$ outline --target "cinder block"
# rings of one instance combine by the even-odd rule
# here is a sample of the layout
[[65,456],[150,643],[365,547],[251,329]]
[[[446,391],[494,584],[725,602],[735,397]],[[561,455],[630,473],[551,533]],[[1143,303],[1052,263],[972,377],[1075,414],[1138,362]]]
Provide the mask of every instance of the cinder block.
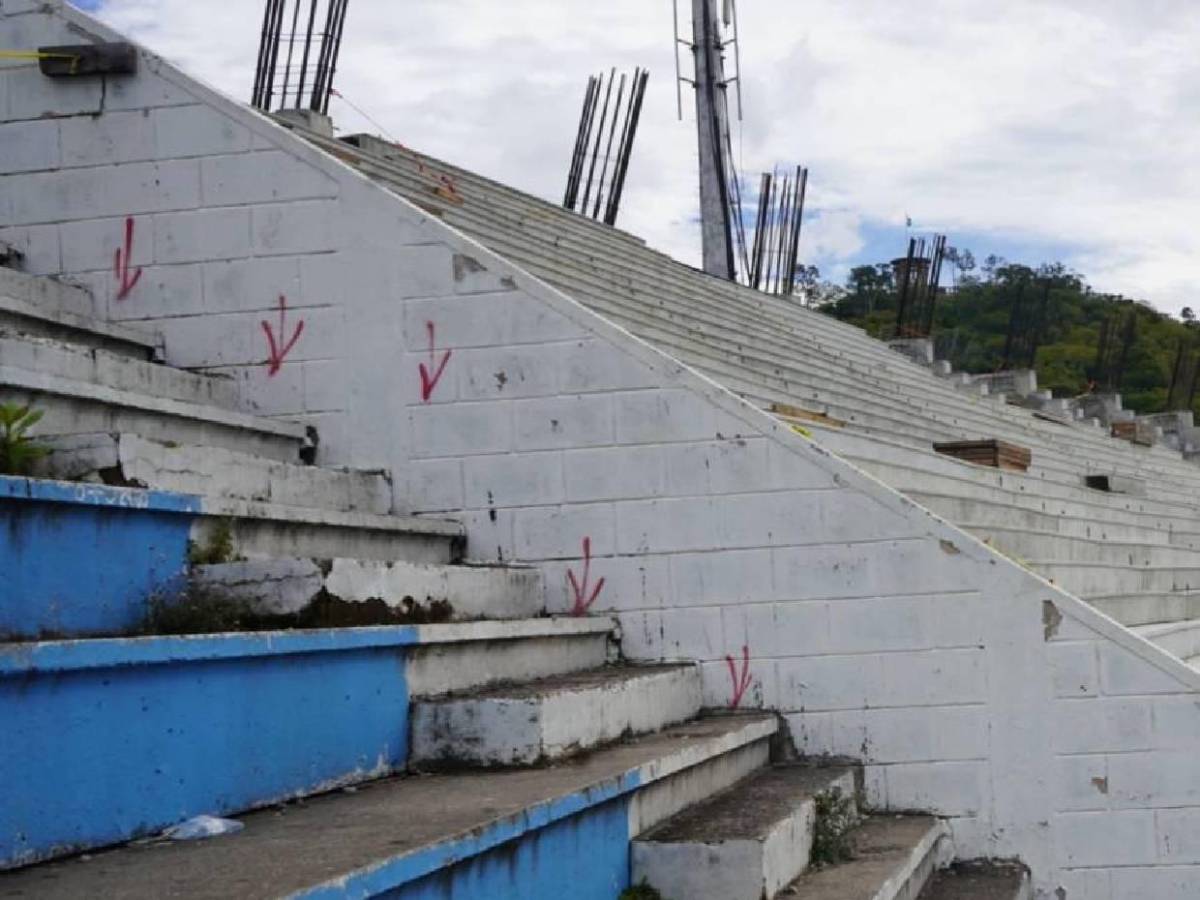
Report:
[[410,408],[412,427],[412,450],[415,457],[422,458],[472,455],[477,454],[507,452],[513,450],[513,436],[512,411],[509,403],[484,403],[429,405]]
[[[452,250],[441,242],[398,247],[392,253],[396,274],[397,296],[401,298],[432,298],[449,296],[454,293]],[[419,329],[409,332],[411,340],[424,333],[424,323],[420,323]],[[475,306],[474,315],[479,316],[479,307]],[[489,345],[495,342],[494,338],[483,345]],[[430,316],[436,325],[438,317]]]
[[459,349],[453,356],[453,375],[458,385],[458,398],[464,400],[477,400],[499,398],[521,398],[550,396],[558,393],[558,375],[561,364],[561,353],[558,347],[540,345],[513,348],[503,347],[492,349]]
[[1145,753],[1120,753],[1109,756],[1109,795],[1112,808],[1137,808],[1173,806],[1200,806],[1200,763],[1194,751],[1155,751]]
[[1059,698],[1096,696],[1099,692],[1099,678],[1097,656],[1097,644],[1091,640],[1077,642],[1052,642],[1047,646],[1048,659],[1051,667],[1055,696]]
[[638,447],[610,447],[566,451],[563,455],[567,498],[576,502],[617,499],[656,497],[664,493],[666,478],[662,448],[653,446]]
[[1146,702],[1153,708],[1151,713],[1153,724],[1154,746],[1163,750],[1190,749],[1200,746],[1200,712],[1195,695],[1190,692],[1177,696],[1157,697]]
[[1055,760],[1055,773],[1053,782],[1055,791],[1055,810],[1061,812],[1091,811],[1106,809],[1110,807],[1107,756],[1086,754],[1082,755],[1059,756]]
[[707,440],[715,438],[720,429],[718,422],[720,418],[712,404],[693,392],[682,389],[665,389],[615,394],[615,404],[618,442],[628,444]]
[[671,492],[677,495],[721,494],[771,490],[774,485],[767,459],[767,438],[749,438],[670,445],[665,448]]
[[455,287],[455,293],[464,295],[511,290],[516,290],[512,278],[503,273],[490,270],[473,256],[467,253],[454,253],[452,258]]
[[147,110],[126,112],[108,112],[101,116],[77,116],[60,120],[63,165],[69,167],[99,166],[150,160],[155,159],[154,130]]
[[481,509],[505,507],[559,504],[563,499],[562,462],[559,452],[491,455],[466,458],[463,463],[466,506]]
[[1200,864],[1200,808],[1194,806],[1180,808],[1162,809],[1156,812],[1157,843],[1161,861],[1171,864]]
[[465,506],[463,490],[462,463],[460,459],[411,460],[405,468],[408,474],[407,490],[402,493],[405,502],[411,504],[415,510],[428,511],[461,510]]
[[873,705],[901,706],[906,705],[936,705],[986,702],[988,698],[983,650],[978,648],[954,650],[936,650],[882,654],[882,682],[877,690]]
[[1167,693],[1178,693],[1184,686],[1181,681],[1114,642],[1107,641],[1099,644],[1099,660],[1102,691],[1108,695],[1121,695]]
[[[413,299],[405,304],[405,325],[406,347],[411,350],[424,350],[427,345],[426,322],[436,321],[439,346],[448,348],[505,346],[579,339],[584,333],[580,327],[545,304],[521,292],[509,292],[439,299]],[[398,272],[403,279],[408,279],[405,267]],[[436,282],[430,290],[441,290]],[[435,269],[434,275],[440,278],[440,269]]]
[[653,388],[661,386],[663,377],[643,363],[613,344],[599,339],[579,340],[565,349],[564,357],[560,364],[561,388],[564,393],[586,393],[596,391]]
[[209,312],[231,312],[265,308],[280,295],[285,295],[291,303],[304,303],[298,259],[294,257],[272,257],[260,259],[233,259],[207,263],[203,272],[205,310]]
[[[1138,866],[1102,870],[1102,874],[1109,876],[1111,883],[1111,893],[1107,896],[1097,893],[1084,892],[1077,895],[1087,898],[1101,897],[1105,900],[1123,900],[1127,898],[1153,898],[1157,900],[1191,900],[1200,895],[1200,866]],[[1096,881],[1089,879],[1087,883],[1089,892]]]
[[[23,256],[24,271],[32,275],[58,275],[64,271],[61,254],[61,245],[58,226],[53,225],[16,228],[0,228],[0,241],[16,248]],[[3,191],[3,183],[0,179],[0,191]],[[4,202],[0,201],[0,211]]]
[[55,169],[59,167],[61,160],[57,121],[51,120],[20,122],[0,125],[0,173],[16,173]]
[[784,712],[807,712],[862,708],[876,702],[883,675],[881,661],[878,654],[808,657],[791,657],[778,660],[779,690],[785,704]]
[[612,444],[614,431],[612,397],[608,395],[583,395],[520,400],[513,402],[515,441],[515,450],[525,450],[577,448]]
[[[117,283],[110,270],[99,274],[108,292],[107,316],[114,321],[151,319],[197,314],[203,310],[202,283],[202,271],[199,265],[171,265],[167,266],[147,266],[142,268],[142,274],[134,290],[123,299],[117,299],[115,289]],[[170,357],[171,350],[180,350],[178,339],[173,345],[168,341],[167,350],[169,361],[174,365],[188,365],[184,360],[195,359],[194,351]],[[191,332],[208,330],[200,323],[184,323],[178,320],[169,327],[183,329]]]
[[[58,227],[61,238],[63,265],[66,271],[75,273],[99,270],[111,275],[114,265],[114,255],[117,249],[125,250],[125,216],[114,218],[89,218],[62,222]],[[131,269],[153,264],[154,247],[152,221],[147,217],[137,217],[134,222],[133,239],[128,258]]]
[[250,243],[250,209],[240,208],[204,209],[187,212],[157,215],[153,218],[155,259],[159,263],[197,262],[241,257],[246,254]]
[[[252,148],[252,135],[249,129],[210,106],[199,104],[163,107],[159,104],[153,104],[161,108],[154,109],[150,117],[153,130],[153,143],[157,157],[162,159],[246,152]],[[205,200],[211,199],[208,195],[209,183],[205,180]],[[246,199],[233,202],[250,202]]]
[[661,618],[663,635],[661,648],[666,659],[691,659],[703,661],[722,659],[726,653],[740,654],[740,646],[735,647],[724,637],[722,610],[719,606],[700,609],[672,608],[664,609]]
[[[263,203],[337,197],[338,185],[334,179],[282,150],[206,157],[201,161],[202,196],[205,203],[216,205]],[[210,123],[208,128],[214,128],[216,123]]]
[[882,774],[884,790],[879,807],[903,810],[919,809],[932,815],[945,816],[977,816],[984,810],[984,797],[990,793],[987,764],[983,761],[949,761],[945,762],[900,763],[877,766],[868,766],[866,772],[868,785],[875,774]]
[[337,203],[325,201],[301,201],[252,208],[252,249],[255,255],[267,256],[326,252],[336,250],[341,246],[341,212]]
[[1059,753],[1093,753],[1144,750],[1153,747],[1151,705],[1140,699],[1123,699],[1095,698],[1074,700],[1057,700],[1053,706],[1055,726],[1052,732],[1054,750]]
[[1148,865],[1156,862],[1154,813],[1148,810],[1110,811],[1098,812],[1062,813],[1053,818],[1054,839],[1060,865],[1070,868],[1080,866],[1103,866]]
[[[588,540],[593,559],[591,568],[594,573],[593,578],[603,577],[603,567],[611,564],[606,560],[600,563],[599,558],[612,554],[614,550],[614,518],[611,504],[596,504],[520,509],[515,512],[515,551],[521,560],[580,559],[584,557],[584,540]],[[582,562],[576,572],[578,579],[582,577]]]
[[852,544],[776,548],[773,553],[775,591],[778,599],[810,599],[864,596],[885,597],[895,595],[950,592],[977,587],[966,568],[953,567],[946,563],[951,557],[933,539],[879,541],[868,545]]
[[349,401],[346,366],[342,360],[314,360],[301,363],[303,378],[303,404],[306,412],[325,412],[345,409]]
[[756,657],[789,657],[813,655],[827,652],[829,612],[828,604],[819,602],[767,603],[737,602],[732,605],[722,605],[726,640],[736,647],[747,646]]
[[135,215],[152,212],[195,208],[199,203],[199,170],[196,161],[173,161],[164,163],[139,163],[59,171],[54,173],[28,175],[16,181],[12,188],[14,224],[33,224],[96,217]]
[[670,556],[672,580],[675,588],[675,606],[688,607],[716,605],[761,603],[771,597],[771,558],[769,550],[754,549],[717,553],[677,553]]
[[988,726],[986,706],[962,706],[912,707],[837,711],[831,714],[834,744],[864,762],[880,764],[931,762],[980,759],[988,755]]

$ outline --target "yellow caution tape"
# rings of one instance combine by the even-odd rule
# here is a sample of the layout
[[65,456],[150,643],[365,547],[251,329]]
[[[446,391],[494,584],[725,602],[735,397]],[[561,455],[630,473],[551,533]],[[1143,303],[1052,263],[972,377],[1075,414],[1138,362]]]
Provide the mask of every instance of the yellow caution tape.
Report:
[[0,59],[28,59],[32,60],[51,59],[63,59],[71,61],[71,71],[75,71],[80,60],[79,56],[74,54],[48,53],[37,51],[13,50],[0,50]]
[[808,439],[812,440],[812,435],[809,430],[801,426],[793,424],[789,427],[796,433]]

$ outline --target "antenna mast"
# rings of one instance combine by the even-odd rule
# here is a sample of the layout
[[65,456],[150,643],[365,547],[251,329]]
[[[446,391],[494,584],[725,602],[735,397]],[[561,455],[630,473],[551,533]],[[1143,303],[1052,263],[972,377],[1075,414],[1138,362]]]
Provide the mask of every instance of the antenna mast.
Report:
[[[678,0],[675,0],[676,55],[681,43],[692,48],[695,62],[695,81],[680,76],[678,84],[687,80],[695,87],[699,160],[700,204],[704,271],[728,280],[736,280],[738,260],[746,261],[745,236],[741,216],[740,190],[731,152],[727,89],[730,84],[738,82],[738,76],[728,80],[725,75],[724,56],[726,46],[736,46],[736,4],[731,0],[722,0],[724,25],[732,27],[733,36],[729,42],[722,41],[722,18],[718,13],[718,0],[692,0],[693,41],[689,43],[678,37]],[[682,115],[681,90],[678,105]]]

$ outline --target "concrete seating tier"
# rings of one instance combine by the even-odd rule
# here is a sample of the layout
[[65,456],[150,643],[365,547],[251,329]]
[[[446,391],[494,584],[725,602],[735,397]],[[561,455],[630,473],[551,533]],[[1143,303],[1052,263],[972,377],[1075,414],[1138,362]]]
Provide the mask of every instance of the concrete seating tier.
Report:
[[[841,428],[789,419],[821,443],[1066,588],[1091,599],[1125,625],[1189,620],[1194,606],[1188,598],[1200,560],[1200,508],[1189,488],[1200,485],[1200,469],[1167,446],[1141,446],[1109,437],[1107,429],[1067,416],[1054,421],[988,392],[988,379],[957,380],[940,376],[852,327],[787,301],[714,280],[655,251],[631,237],[438,160],[365,138],[359,150],[332,139],[309,136],[311,140],[554,286],[765,409],[783,403],[843,423]],[[996,472],[941,457],[932,451],[933,442],[997,438],[1030,449],[1033,461],[1027,473]],[[1144,485],[1144,496],[1101,492],[1085,485],[1088,475],[1117,475]],[[454,185],[453,198],[435,192],[429,171],[448,177]]]

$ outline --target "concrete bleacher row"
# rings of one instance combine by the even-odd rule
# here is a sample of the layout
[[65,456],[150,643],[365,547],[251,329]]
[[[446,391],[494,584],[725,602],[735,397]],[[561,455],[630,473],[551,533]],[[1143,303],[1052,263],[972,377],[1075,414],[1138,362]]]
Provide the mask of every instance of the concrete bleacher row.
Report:
[[[1200,483],[1200,468],[1166,445],[1144,446],[1113,438],[1095,419],[1065,416],[1069,403],[1048,417],[982,389],[979,380],[947,377],[894,352],[856,328],[791,303],[731,284],[722,284],[645,246],[644,242],[458,168],[364,135],[343,141],[305,135],[376,180],[602,314],[767,410],[781,403],[816,415],[790,420],[818,442],[1125,624],[1188,660],[1200,649],[1178,635],[1199,632],[1200,508],[1188,497],[1188,486]],[[1029,448],[1033,462],[1026,473],[991,470],[936,454],[933,442],[993,438]],[[1084,484],[1088,475],[1120,476],[1139,486],[1137,493],[1107,493]]]

